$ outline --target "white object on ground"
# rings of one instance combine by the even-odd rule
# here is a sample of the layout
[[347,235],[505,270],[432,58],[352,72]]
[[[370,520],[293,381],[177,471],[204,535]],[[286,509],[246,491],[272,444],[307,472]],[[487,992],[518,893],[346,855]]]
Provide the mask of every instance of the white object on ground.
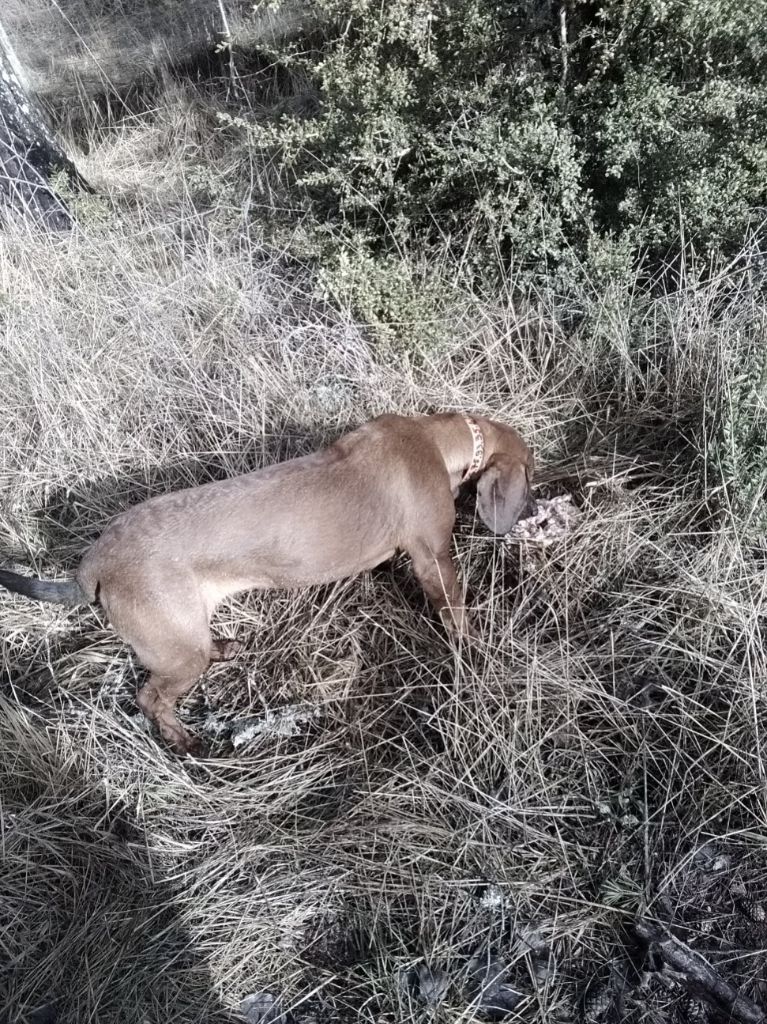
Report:
[[317,706],[303,704],[287,706],[276,710],[266,710],[264,715],[246,719],[233,725],[231,735],[232,744],[237,749],[260,734],[275,737],[292,737],[300,734],[308,724],[321,715],[321,709]]
[[582,514],[572,503],[572,498],[569,494],[555,497],[551,499],[540,499],[536,501],[536,513],[518,521],[504,539],[509,543],[527,543],[546,547],[562,540],[572,531]]

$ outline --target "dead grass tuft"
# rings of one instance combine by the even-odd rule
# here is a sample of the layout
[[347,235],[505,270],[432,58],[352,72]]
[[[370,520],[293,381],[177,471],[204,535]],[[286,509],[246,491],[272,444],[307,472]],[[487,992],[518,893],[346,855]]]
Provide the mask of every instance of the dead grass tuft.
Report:
[[[2,1003],[12,1016],[56,999],[62,1021],[224,1021],[249,993],[272,992],[301,1021],[402,1021],[479,1019],[484,991],[511,1000],[527,1020],[573,1020],[584,992],[630,975],[624,927],[638,911],[694,927],[697,945],[752,994],[765,960],[758,910],[743,909],[764,899],[765,552],[744,540],[716,467],[717,410],[738,340],[751,331],[759,304],[746,271],[732,269],[707,283],[682,280],[675,295],[638,302],[632,281],[574,296],[510,294],[435,311],[445,343],[422,351],[414,323],[412,357],[377,352],[350,316],[317,300],[309,272],[272,253],[225,198],[208,197],[206,214],[198,213],[190,184],[164,212],[149,186],[129,201],[116,190],[106,218],[54,243],[17,230],[0,249],[0,379],[5,417],[0,439],[1,557],[50,576],[68,572],[111,515],[146,496],[305,453],[382,410],[474,409],[511,421],[531,439],[543,467],[587,452],[604,470],[550,484],[543,497],[568,493],[577,515],[557,543],[539,547],[495,541],[475,522],[470,500],[463,502],[454,546],[478,610],[482,642],[458,653],[446,645],[402,559],[360,579],[298,593],[246,595],[219,609],[217,632],[246,640],[247,652],[233,664],[216,666],[183,708],[185,719],[212,739],[214,758],[181,764],[149,737],[132,701],[138,673],[96,609],[64,611],[0,597],[3,688],[0,736]],[[108,184],[157,130],[147,121],[100,143],[89,158]],[[679,991],[631,985],[622,1019],[671,1020],[683,1003]],[[723,884],[716,857],[730,858],[735,886]],[[233,751],[231,730],[257,724]],[[177,180],[188,182],[189,161],[179,161]]]

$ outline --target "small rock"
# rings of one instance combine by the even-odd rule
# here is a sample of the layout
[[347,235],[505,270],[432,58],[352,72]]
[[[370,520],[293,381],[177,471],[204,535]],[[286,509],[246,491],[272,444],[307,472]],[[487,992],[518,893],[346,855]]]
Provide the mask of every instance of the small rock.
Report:
[[713,872],[718,872],[723,871],[730,867],[731,859],[728,855],[719,855],[710,863],[710,870]]
[[469,980],[467,987],[467,995],[471,999],[473,1008],[493,1020],[502,1020],[516,1009],[526,996],[502,979],[507,970],[496,956],[476,955],[468,965]]
[[280,997],[268,992],[264,991],[248,995],[241,1001],[240,1010],[248,1024],[294,1024],[294,1016],[288,1011],[283,1011]]
[[729,886],[732,895],[738,898],[746,897],[747,893],[746,886],[742,879],[732,879]]
[[26,1014],[26,1024],[56,1024],[58,1015],[55,1003],[51,1002],[37,1007]]
[[404,969],[399,972],[398,983],[400,988],[403,992],[412,994],[423,1000],[429,1005],[434,1006],[441,1002],[446,994],[449,987],[449,979],[445,971],[433,969],[424,963],[415,968]]
[[508,983],[501,983],[485,994],[480,1004],[481,1011],[492,1020],[503,1020],[516,1009],[519,1004],[525,997],[524,993],[520,992]]
[[711,842],[707,842],[700,846],[694,853],[692,857],[692,862],[695,866],[710,869],[712,864],[716,858],[716,850]]
[[445,971],[430,968],[427,964],[421,964],[418,969],[418,983],[420,996],[430,1005],[435,1006],[443,1000],[449,987],[449,979]]

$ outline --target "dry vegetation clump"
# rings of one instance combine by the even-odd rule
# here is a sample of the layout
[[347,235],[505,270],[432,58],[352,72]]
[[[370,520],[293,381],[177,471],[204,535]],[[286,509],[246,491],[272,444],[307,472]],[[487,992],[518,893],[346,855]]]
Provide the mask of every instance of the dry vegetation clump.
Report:
[[251,0],[228,0],[224,3],[189,0],[72,0],[53,6],[44,0],[6,0],[3,6],[3,23],[18,49],[29,82],[44,100],[54,105],[85,106],[107,93],[118,108],[128,109],[120,97],[166,73],[169,67],[192,70],[207,63],[221,67],[227,63],[226,53],[219,62],[218,58],[228,45],[253,48],[273,46],[312,24],[317,17],[303,0],[287,0],[280,4],[253,4]]
[[[202,215],[181,176],[175,205],[117,194],[83,230],[46,244],[18,229],[0,249],[0,381],[4,413],[0,444],[0,542],[3,561],[47,575],[65,574],[112,515],[146,496],[302,454],[383,410],[475,409],[512,422],[532,441],[542,467],[588,456],[599,463],[540,489],[547,501],[569,494],[574,512],[556,544],[495,540],[474,519],[470,496],[461,502],[455,549],[476,606],[482,640],[468,649],[451,649],[401,558],[355,580],[299,592],[243,595],[220,608],[215,630],[247,644],[237,662],[215,666],[181,711],[213,744],[210,760],[180,762],[149,736],[132,698],[141,674],[95,608],[67,611],[1,596],[0,1004],[10,1020],[55,1000],[61,1022],[225,1021],[249,994],[251,1015],[279,1004],[296,1022],[470,1020],[687,1020],[696,1009],[673,978],[643,970],[629,928],[637,913],[673,924],[751,999],[763,1001],[765,950],[765,550],[736,511],[739,449],[722,450],[722,415],[763,321],[755,250],[706,283],[684,272],[670,296],[640,299],[630,280],[565,295],[541,292],[481,301],[451,282],[450,303],[433,311],[442,343],[419,347],[423,324],[413,322],[410,352],[375,347],[349,315],[316,299],[310,273],[271,251],[225,199],[210,197]],[[147,144],[148,122],[93,146],[90,163],[117,178],[130,143]]]

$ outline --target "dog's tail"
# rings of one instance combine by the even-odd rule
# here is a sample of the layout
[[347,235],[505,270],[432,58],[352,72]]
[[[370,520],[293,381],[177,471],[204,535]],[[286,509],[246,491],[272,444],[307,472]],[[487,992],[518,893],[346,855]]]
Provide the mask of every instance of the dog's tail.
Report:
[[88,597],[75,579],[61,582],[47,581],[24,576],[7,570],[0,569],[0,585],[8,590],[42,602],[50,602],[73,606],[90,603]]

